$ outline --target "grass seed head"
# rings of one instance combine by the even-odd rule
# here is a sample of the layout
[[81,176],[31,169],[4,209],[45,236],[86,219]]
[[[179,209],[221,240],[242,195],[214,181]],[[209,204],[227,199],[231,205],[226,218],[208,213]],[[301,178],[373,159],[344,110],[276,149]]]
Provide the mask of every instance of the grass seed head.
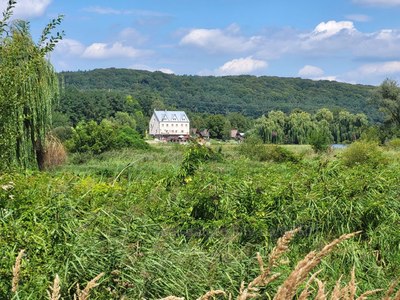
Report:
[[12,292],[15,293],[17,291],[19,283],[21,266],[22,258],[24,254],[24,250],[20,250],[20,251],[16,259],[15,265],[14,265],[13,269],[12,288]]

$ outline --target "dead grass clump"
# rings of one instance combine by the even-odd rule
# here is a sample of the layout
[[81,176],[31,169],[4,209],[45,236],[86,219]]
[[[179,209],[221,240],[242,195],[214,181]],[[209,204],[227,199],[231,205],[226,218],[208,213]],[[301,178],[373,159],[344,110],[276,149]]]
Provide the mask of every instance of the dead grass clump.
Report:
[[58,138],[52,135],[48,135],[46,138],[46,144],[44,156],[44,168],[46,169],[50,169],[61,165],[65,163],[67,158],[67,153],[64,146]]

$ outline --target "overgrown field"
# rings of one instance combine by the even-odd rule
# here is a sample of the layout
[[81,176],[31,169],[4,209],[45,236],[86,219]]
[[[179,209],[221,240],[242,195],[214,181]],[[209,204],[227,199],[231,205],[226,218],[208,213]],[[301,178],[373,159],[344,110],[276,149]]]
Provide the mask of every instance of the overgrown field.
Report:
[[[292,240],[290,249],[280,260],[274,271],[281,273],[279,278],[259,291],[260,299],[272,299],[278,287],[309,251],[322,248],[325,244],[346,233],[363,231],[358,235],[342,243],[313,270],[322,270],[317,276],[331,289],[342,274],[342,280],[348,282],[354,265],[360,292],[380,288],[387,289],[400,274],[400,158],[399,151],[383,149],[371,144],[357,144],[352,148],[327,154],[316,155],[307,147],[295,149],[266,146],[213,145],[211,150],[203,147],[174,145],[152,146],[150,150],[108,152],[94,158],[83,155],[71,156],[68,164],[60,169],[44,172],[9,173],[0,175],[0,299],[49,299],[46,293],[55,276],[59,275],[62,299],[73,299],[77,283],[84,285],[100,273],[105,273],[91,293],[90,299],[158,299],[172,295],[189,299],[196,299],[210,290],[222,290],[236,298],[242,281],[248,283],[259,275],[260,269],[256,259],[257,251],[265,258],[286,231],[301,227],[300,231]],[[24,248],[17,292],[12,292],[12,271],[16,256]],[[380,300],[383,295],[378,293],[375,297]]]

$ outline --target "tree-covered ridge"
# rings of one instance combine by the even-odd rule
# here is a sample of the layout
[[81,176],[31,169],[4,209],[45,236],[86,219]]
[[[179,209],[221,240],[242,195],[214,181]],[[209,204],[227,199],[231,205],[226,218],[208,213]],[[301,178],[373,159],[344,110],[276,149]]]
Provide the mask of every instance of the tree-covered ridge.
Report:
[[113,68],[109,69],[97,69],[90,71],[64,72],[59,73],[66,88],[74,87],[80,90],[94,90],[121,91],[129,94],[138,100],[147,115],[151,110],[151,106],[156,98],[169,107],[174,107],[193,112],[201,112],[217,114],[226,114],[230,112],[240,112],[245,115],[253,117],[258,117],[272,110],[279,110],[288,113],[297,108],[309,112],[314,112],[321,108],[327,108],[333,111],[345,109],[353,113],[365,113],[370,119],[375,121],[379,119],[379,115],[376,109],[366,104],[374,87],[370,86],[357,85],[328,81],[315,81],[296,78],[284,78],[264,76],[260,77],[250,76],[227,76],[223,77],[203,76],[180,76],[155,72]]

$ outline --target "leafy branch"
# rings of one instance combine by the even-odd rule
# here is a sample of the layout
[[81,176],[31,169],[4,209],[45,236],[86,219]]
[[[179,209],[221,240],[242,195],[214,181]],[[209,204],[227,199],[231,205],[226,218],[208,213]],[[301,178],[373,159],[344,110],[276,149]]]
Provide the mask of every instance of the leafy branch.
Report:
[[2,21],[1,19],[0,22],[0,37],[5,31],[8,35],[8,31],[6,29],[7,25],[8,27],[8,22],[11,17],[13,13],[13,10],[15,6],[16,2],[16,0],[9,0],[6,8],[2,15],[3,15]]
[[42,53],[42,54],[46,54],[54,50],[54,48],[59,41],[62,40],[65,35],[65,31],[57,32],[55,36],[51,35],[51,32],[59,25],[60,25],[64,17],[64,15],[60,15],[56,18],[51,20],[45,27],[42,32],[40,39],[38,43],[38,48],[39,46]]

